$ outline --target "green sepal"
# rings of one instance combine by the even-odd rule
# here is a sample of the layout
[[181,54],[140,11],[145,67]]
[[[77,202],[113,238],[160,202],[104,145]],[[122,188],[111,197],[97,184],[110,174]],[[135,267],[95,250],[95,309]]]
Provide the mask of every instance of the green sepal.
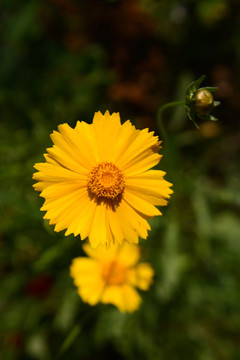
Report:
[[185,102],[187,106],[191,107],[192,103],[195,99],[195,94],[199,88],[199,87],[202,82],[206,77],[206,75],[202,75],[200,78],[195,81],[192,82],[187,88],[186,93],[186,97]]
[[200,90],[207,90],[212,93],[216,92],[218,88],[216,87],[204,87],[197,89]]
[[197,129],[198,128],[199,130],[199,127],[196,121],[196,118],[195,113],[192,109],[185,105],[186,110],[188,118],[193,122]]
[[197,91],[198,90],[200,85],[206,77],[206,75],[202,75],[201,77],[194,82],[195,87],[194,90]]
[[212,115],[198,115],[199,118],[203,120],[218,121],[218,119]]

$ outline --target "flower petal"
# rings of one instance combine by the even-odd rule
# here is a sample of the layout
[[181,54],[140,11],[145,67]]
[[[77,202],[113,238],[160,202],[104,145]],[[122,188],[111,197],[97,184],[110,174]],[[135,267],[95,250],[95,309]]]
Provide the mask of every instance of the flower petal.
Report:
[[120,222],[124,236],[124,237],[129,243],[133,243],[137,244],[138,242],[138,236],[142,237],[142,238],[146,239],[148,235],[148,230],[150,230],[150,227],[147,221],[140,215],[129,205],[123,199],[120,205],[117,209],[116,212]]
[[64,147],[76,160],[78,162],[84,167],[91,169],[95,164],[98,159],[95,147],[87,140],[91,137],[92,129],[92,125],[85,126],[81,126],[81,122],[78,121],[76,125],[75,129],[73,129],[67,124],[62,124],[57,127],[60,133],[56,132],[51,135],[52,140],[60,147]]
[[146,200],[145,199],[135,195],[133,191],[126,189],[125,190],[124,195],[124,199],[129,205],[142,214],[143,214],[148,218],[155,217],[153,216],[161,215],[161,212],[150,202]]
[[54,199],[60,198],[73,192],[80,189],[84,190],[87,194],[87,190],[83,182],[79,182],[79,181],[76,182],[72,181],[68,181],[66,182],[56,183],[52,183],[44,189],[43,190],[40,195],[48,200],[52,201]]
[[86,254],[94,259],[101,261],[102,263],[109,262],[113,261],[115,258],[117,253],[118,247],[119,246],[114,245],[108,248],[105,247],[107,246],[101,245],[100,245],[96,248],[92,248],[90,244],[85,244],[84,243],[83,248]]
[[75,172],[82,174],[86,174],[89,172],[88,168],[84,167],[67,153],[67,152],[55,145],[53,145],[53,147],[47,149],[48,152],[50,156],[51,157],[56,161],[60,164],[59,165]]
[[129,267],[135,265],[138,261],[140,257],[140,255],[139,246],[133,245],[131,245],[125,242],[119,249],[118,254],[118,259],[119,263],[120,263],[126,267]]
[[173,185],[169,182],[167,181],[162,177],[166,174],[164,172],[156,170],[151,170],[144,173],[128,177],[126,180],[126,187],[130,189],[130,188],[134,190],[143,191],[150,194],[160,195],[163,197],[167,198],[171,197],[169,195],[173,193],[172,189],[169,188]]
[[84,182],[86,186],[87,184],[87,175],[85,174],[80,174],[58,165],[54,165],[46,162],[47,163],[38,163],[33,166],[40,172],[38,172],[33,174],[33,179],[40,181],[47,181],[55,183],[69,181],[74,180],[72,181],[77,181]]
[[106,210],[106,206],[102,201],[100,204],[96,204],[96,209],[93,220],[91,226],[89,236],[89,240],[92,247],[95,248],[100,244],[108,245],[109,243],[109,237],[107,234],[107,225]]
[[121,125],[119,113],[113,113],[111,116],[108,110],[103,116],[100,111],[94,114],[93,122],[94,132],[98,149],[100,155],[101,161],[113,161],[114,157],[114,149],[116,149],[116,140],[120,137],[119,133],[121,129]]
[[122,244],[123,240],[124,240],[124,236],[120,222],[118,217],[116,211],[113,211],[110,207],[110,210],[108,207],[107,212],[107,217],[111,233],[112,233],[114,243]]
[[153,276],[154,276],[154,272],[150,264],[146,263],[140,263],[135,267],[131,269],[129,269],[127,278],[130,283],[134,286],[139,288],[142,290],[148,290],[152,282]]
[[42,210],[48,210],[44,217],[46,219],[50,219],[50,224],[56,224],[55,229],[58,232],[62,230],[67,229],[66,234],[67,235],[73,232],[75,236],[80,234],[82,240],[88,236],[91,227],[92,221],[96,207],[95,203],[89,199],[86,189],[79,189],[75,191],[63,196],[58,198],[49,199],[43,204]]
[[134,162],[130,163],[128,167],[124,169],[124,172],[126,176],[133,176],[141,173],[157,165],[159,162],[162,156],[156,153],[147,153],[149,154],[144,153],[144,154],[139,155],[139,157],[135,158]]
[[95,305],[98,301],[99,302],[105,285],[100,275],[100,265],[94,260],[86,258],[80,257],[74,259],[70,268],[70,276],[74,278],[74,283],[78,288],[78,294],[82,297],[83,301],[87,302],[91,305]]
[[[121,169],[127,171],[127,173],[135,171],[136,165],[140,171],[145,171],[141,168],[148,169],[156,165],[159,161],[161,157],[158,153],[160,144],[159,140],[157,136],[153,136],[153,132],[148,132],[148,128],[140,131],[135,130],[136,134],[129,145],[117,160]],[[148,159],[148,161],[145,160]],[[151,164],[154,163],[154,165]]]
[[[98,273],[99,275],[99,263],[93,259],[85,257],[76,257],[78,258],[74,258],[70,267],[70,275],[75,278],[74,279],[75,284],[78,286],[85,282],[87,276],[87,278],[91,277],[99,279]],[[83,275],[85,276],[83,278],[82,274]]]
[[121,125],[120,132],[118,138],[115,138],[115,145],[113,151],[113,160],[121,169],[121,158],[125,153],[140,131],[141,130],[136,130],[135,125],[134,127],[128,119],[126,122]]
[[107,304],[112,304],[118,307],[118,309],[122,312],[132,312],[138,309],[140,305],[141,301],[141,299],[139,295],[136,290],[132,287],[126,284],[127,285],[119,286],[110,286],[106,288],[103,292],[101,299],[102,303]]
[[90,199],[86,196],[82,202],[78,203],[78,205],[76,204],[74,212],[72,213],[71,220],[69,223],[67,230],[65,234],[67,236],[72,233],[76,236],[80,234],[81,240],[83,240],[89,235],[96,209],[96,204],[94,201],[90,201]]

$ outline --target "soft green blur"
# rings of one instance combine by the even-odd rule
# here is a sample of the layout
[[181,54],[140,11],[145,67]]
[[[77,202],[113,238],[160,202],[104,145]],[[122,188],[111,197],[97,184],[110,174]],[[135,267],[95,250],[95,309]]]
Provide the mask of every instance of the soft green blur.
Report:
[[[90,0],[2,0],[0,6],[0,65],[0,209],[0,360],[98,359],[135,360],[238,360],[240,336],[240,181],[240,28],[239,21],[240,5],[238,0],[161,1],[153,0]],[[32,188],[33,163],[44,161],[43,154],[51,144],[50,134],[61,123],[65,122],[74,127],[77,120],[91,122],[95,111],[119,111],[123,122],[129,118],[139,129],[147,127],[162,137],[157,121],[157,110],[168,101],[184,100],[187,85],[206,73],[203,86],[217,86],[216,99],[221,101],[221,105],[213,111],[219,121],[213,123],[199,119],[199,131],[187,117],[184,107],[168,108],[162,114],[166,135],[162,150],[163,156],[159,168],[167,171],[166,179],[172,182],[174,193],[167,207],[162,210],[163,216],[150,220],[152,230],[147,241],[141,241],[143,259],[152,263],[156,273],[154,283],[148,292],[141,294],[143,299],[141,308],[133,314],[122,314],[111,305],[88,306],[81,301],[69,275],[69,266],[73,258],[83,254],[80,238],[54,232],[39,210],[44,201]]]

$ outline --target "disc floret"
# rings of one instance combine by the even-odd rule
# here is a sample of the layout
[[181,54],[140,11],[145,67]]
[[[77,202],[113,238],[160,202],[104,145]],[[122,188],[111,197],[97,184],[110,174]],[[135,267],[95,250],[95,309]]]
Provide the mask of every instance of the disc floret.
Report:
[[89,190],[92,194],[98,198],[102,198],[113,199],[117,198],[123,192],[125,185],[124,176],[121,170],[111,162],[103,162],[94,167],[90,173],[88,179],[88,186]]

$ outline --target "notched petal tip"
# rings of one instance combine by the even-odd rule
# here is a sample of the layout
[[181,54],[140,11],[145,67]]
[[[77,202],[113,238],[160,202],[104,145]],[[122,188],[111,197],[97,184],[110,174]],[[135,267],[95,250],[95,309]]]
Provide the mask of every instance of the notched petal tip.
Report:
[[[33,173],[32,178],[34,180],[38,180],[37,177],[38,172],[34,172],[36,173]],[[33,186],[36,185],[35,183]]]
[[[55,135],[59,135],[59,132],[55,130],[50,134],[50,137],[52,141],[53,143],[54,141],[54,137]],[[58,128],[59,129],[61,125],[59,125]]]
[[[36,163],[32,166],[37,170],[39,170],[39,167],[41,167],[41,165],[45,164],[43,163]],[[35,172],[34,174],[36,174]]]
[[53,131],[53,132],[50,136],[55,133],[61,132],[61,128],[62,129],[65,127],[73,129],[68,125],[70,124],[67,123],[61,123],[63,124],[59,124],[58,127],[58,131]]

